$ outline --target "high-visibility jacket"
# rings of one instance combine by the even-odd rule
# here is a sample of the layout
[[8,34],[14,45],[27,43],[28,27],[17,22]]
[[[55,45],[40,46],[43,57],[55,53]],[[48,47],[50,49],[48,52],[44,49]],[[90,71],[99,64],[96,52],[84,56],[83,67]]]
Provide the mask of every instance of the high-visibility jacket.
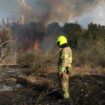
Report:
[[58,70],[61,71],[65,71],[67,67],[68,68],[71,68],[72,60],[72,52],[70,47],[63,47],[65,48],[60,48],[59,55],[58,66]]

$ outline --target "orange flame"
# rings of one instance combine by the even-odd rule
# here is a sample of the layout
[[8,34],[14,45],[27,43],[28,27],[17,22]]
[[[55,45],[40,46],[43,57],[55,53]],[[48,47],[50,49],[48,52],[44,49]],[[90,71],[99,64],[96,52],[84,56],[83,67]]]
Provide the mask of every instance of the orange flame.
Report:
[[37,39],[34,45],[34,47],[37,51],[39,44],[39,39]]

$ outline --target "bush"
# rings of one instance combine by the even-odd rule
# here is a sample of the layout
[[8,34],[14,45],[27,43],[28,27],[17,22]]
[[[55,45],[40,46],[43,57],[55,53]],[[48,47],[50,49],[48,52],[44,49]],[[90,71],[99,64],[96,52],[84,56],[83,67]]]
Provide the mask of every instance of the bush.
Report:
[[30,51],[25,53],[24,53],[20,55],[19,53],[17,56],[17,63],[21,65],[24,65],[30,68],[33,68],[37,66],[42,64],[46,59],[46,57],[42,54],[40,54],[34,51]]
[[21,65],[26,65],[28,67],[33,67],[35,63],[36,58],[35,60],[35,54],[33,53],[28,53],[30,52],[20,55],[17,56],[17,63]]
[[7,61],[7,57],[8,59],[11,54],[12,48],[12,37],[10,29],[6,28],[2,30],[0,30],[0,61],[3,62],[5,61],[6,63],[9,59]]

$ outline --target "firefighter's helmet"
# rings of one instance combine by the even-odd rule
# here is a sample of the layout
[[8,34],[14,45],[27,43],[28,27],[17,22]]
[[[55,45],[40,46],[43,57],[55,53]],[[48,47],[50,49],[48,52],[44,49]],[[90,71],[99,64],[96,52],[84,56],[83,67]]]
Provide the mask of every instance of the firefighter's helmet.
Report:
[[67,38],[64,36],[62,35],[58,37],[56,43],[60,46],[61,46],[68,43]]

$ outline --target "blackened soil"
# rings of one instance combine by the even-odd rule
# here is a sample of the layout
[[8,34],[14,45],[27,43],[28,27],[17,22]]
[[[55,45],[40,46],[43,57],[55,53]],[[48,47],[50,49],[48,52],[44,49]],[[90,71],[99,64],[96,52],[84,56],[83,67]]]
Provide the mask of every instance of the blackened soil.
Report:
[[[69,100],[65,100],[61,98],[61,94],[60,90],[55,91],[50,93],[53,89],[46,84],[40,85],[34,85],[25,81],[17,81],[22,85],[23,83],[23,88],[21,88],[18,90],[17,90],[10,92],[0,92],[0,105],[105,105],[105,76],[101,75],[85,75],[83,76],[75,76],[70,78],[70,98]],[[46,91],[47,89],[48,91]],[[48,94],[46,93],[48,92]]]

